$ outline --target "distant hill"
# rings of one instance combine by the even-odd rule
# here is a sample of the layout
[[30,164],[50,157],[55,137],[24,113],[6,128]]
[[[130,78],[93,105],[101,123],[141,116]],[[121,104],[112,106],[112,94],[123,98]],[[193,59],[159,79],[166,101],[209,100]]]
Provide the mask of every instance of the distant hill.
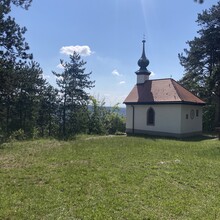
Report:
[[119,109],[121,110],[120,111],[121,115],[126,116],[126,108],[124,107]]
[[[126,108],[124,107],[119,107],[119,113],[120,115],[125,117],[126,115]],[[104,107],[108,110],[111,110],[113,107],[108,106]],[[92,110],[92,106],[89,106],[89,110]]]
[[120,109],[120,113],[122,116],[126,116],[126,108],[125,107],[121,107]]
[[[119,114],[125,117],[126,115],[126,108],[124,107],[119,107]],[[114,107],[106,107],[107,110],[110,110]]]

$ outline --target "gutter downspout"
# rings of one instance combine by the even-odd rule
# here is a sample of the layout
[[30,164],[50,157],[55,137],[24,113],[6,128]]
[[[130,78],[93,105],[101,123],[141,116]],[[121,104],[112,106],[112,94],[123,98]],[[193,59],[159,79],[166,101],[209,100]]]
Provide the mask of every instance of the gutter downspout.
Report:
[[132,110],[133,108],[132,115],[133,113],[132,120],[132,134],[134,134],[134,124],[135,110],[134,105],[132,105]]

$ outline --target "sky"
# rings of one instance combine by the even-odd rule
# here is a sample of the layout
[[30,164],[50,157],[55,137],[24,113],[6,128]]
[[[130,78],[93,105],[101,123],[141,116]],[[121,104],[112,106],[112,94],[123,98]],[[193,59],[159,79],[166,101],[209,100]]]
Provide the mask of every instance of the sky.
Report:
[[83,60],[87,62],[85,66],[85,73],[93,72],[90,77],[95,83],[95,87],[87,91],[100,101],[104,100],[107,106],[112,106],[118,103],[123,106],[123,101],[136,83],[136,76],[135,72],[139,69],[137,62],[142,53],[142,42],[144,35],[146,40],[146,55],[150,62],[148,70],[152,72],[149,79],[172,78],[177,81],[184,75],[184,68],[179,64],[178,54],[183,52],[184,48],[188,47],[186,42],[193,39],[197,34],[199,28],[196,22],[198,13],[202,13],[203,10],[211,8],[219,0],[207,0],[202,4],[195,3],[193,0],[61,0],[33,0],[32,4],[28,11],[18,8],[12,7],[12,15],[20,26],[24,26],[28,29],[25,34],[25,38],[29,45],[35,61],[39,62],[43,70],[43,75],[52,86],[56,87],[56,79],[52,72],[62,72],[60,65],[60,58],[69,62],[69,55],[75,51],[79,53]]

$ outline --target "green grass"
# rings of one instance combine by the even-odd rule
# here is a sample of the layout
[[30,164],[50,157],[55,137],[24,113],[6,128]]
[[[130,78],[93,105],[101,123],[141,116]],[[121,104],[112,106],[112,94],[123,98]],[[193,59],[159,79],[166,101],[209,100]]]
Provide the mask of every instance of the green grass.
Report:
[[146,219],[220,219],[220,142],[215,139],[197,139],[184,141],[155,138],[133,137],[89,137],[85,136],[70,142],[60,142],[53,140],[44,140],[8,143],[0,146],[0,219],[62,219],[85,220],[98,219],[102,220],[109,219]]

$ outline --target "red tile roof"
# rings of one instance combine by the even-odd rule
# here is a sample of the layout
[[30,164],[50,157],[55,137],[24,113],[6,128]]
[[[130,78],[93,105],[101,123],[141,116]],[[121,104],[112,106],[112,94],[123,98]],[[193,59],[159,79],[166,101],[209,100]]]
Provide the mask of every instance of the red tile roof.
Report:
[[160,79],[156,80],[148,80],[143,84],[136,84],[130,93],[127,97],[124,102],[126,104],[146,104],[151,103],[149,104],[169,103],[176,104],[174,103],[196,104],[201,105],[205,105],[205,102],[193,94],[183,87],[173,79]]

